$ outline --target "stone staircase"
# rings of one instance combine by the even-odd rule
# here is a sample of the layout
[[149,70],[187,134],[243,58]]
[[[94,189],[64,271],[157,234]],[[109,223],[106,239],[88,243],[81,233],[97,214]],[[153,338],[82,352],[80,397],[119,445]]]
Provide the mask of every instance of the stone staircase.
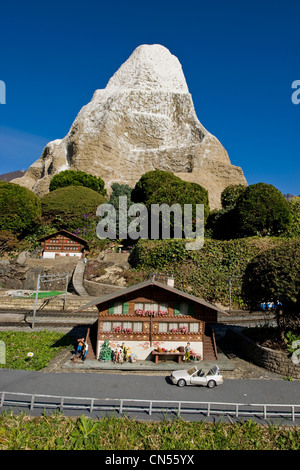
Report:
[[205,334],[203,336],[203,359],[206,360],[213,361],[218,359],[217,351],[214,336],[214,331],[210,328],[206,326],[205,330]]
[[87,297],[89,295],[84,287],[84,280],[85,264],[84,260],[80,260],[77,264],[74,271],[72,280],[74,289],[79,296]]

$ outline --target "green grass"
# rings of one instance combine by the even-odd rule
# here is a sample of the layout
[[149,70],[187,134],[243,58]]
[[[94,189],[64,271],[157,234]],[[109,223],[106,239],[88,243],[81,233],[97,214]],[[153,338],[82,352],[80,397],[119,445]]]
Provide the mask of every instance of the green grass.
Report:
[[[16,332],[12,331],[0,332],[0,340],[5,343],[6,355],[6,360],[5,364],[0,365],[1,368],[31,370],[40,370],[48,365],[51,360],[63,349],[67,348],[72,349],[74,343],[74,339],[67,335],[58,332],[46,331],[36,332],[32,331],[28,332]],[[32,357],[27,356],[28,353],[33,353]]]
[[0,450],[150,450],[154,451],[165,450],[300,450],[300,429],[296,427],[264,426],[251,421],[236,423],[220,423],[214,424],[201,421],[189,423],[181,419],[171,421],[149,422],[140,422],[126,418],[118,418],[114,417],[92,420],[83,416],[75,419],[65,417],[61,414],[31,418],[23,414],[17,416],[10,413],[0,415]]

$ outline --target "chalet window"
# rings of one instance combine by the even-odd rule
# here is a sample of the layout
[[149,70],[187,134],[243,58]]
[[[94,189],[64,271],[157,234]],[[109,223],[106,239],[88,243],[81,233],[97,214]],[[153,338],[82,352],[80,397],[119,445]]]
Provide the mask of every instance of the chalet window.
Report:
[[182,303],[178,304],[175,304],[174,307],[174,315],[193,315],[194,313],[194,304],[190,303]]
[[169,328],[168,327],[168,323],[163,322],[159,322],[159,332],[164,333],[164,332],[168,332]]
[[164,303],[160,304],[159,310],[163,312],[167,312],[168,314],[168,305],[167,303]]
[[183,330],[187,330],[185,332],[198,333],[199,331],[199,323],[178,323],[180,324],[173,322],[160,322],[158,328],[159,333],[164,333],[169,332],[173,330],[177,330],[179,332],[184,332]]
[[189,310],[189,306],[188,303],[181,303],[180,306],[180,314],[184,315],[188,315]]
[[150,311],[148,310],[158,312],[158,304],[152,303],[145,303],[144,306],[144,310],[146,311]]
[[133,322],[133,331],[136,332],[142,332],[143,324],[142,322]]
[[103,331],[106,332],[111,332],[112,327],[112,323],[110,322],[103,322]]
[[122,314],[123,309],[123,305],[122,302],[116,302],[114,305],[114,314]]
[[199,332],[199,323],[190,323],[190,332],[194,332],[195,333]]
[[177,330],[178,328],[178,323],[171,323],[171,321],[168,325],[168,329],[169,331],[172,330]]
[[141,322],[114,322],[104,321],[103,324],[102,328],[103,332],[108,332],[117,331],[121,332],[124,330],[131,330],[134,332],[142,332],[143,330],[143,323]]
[[108,311],[109,314],[128,314],[128,306],[129,308],[128,302],[109,302],[109,306]]

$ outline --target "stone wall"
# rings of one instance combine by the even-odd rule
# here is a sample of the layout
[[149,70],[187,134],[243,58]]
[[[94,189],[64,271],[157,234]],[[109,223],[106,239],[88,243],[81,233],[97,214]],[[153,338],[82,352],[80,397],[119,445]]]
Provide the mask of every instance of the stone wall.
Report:
[[115,286],[103,283],[101,283],[90,281],[84,279],[83,285],[89,295],[93,297],[101,297],[112,293],[116,293],[120,290],[125,288],[121,286]]
[[234,329],[229,328],[226,333],[226,340],[232,344],[241,352],[253,363],[270,371],[285,377],[292,377],[295,379],[300,379],[300,365],[293,364],[291,358],[288,354],[283,352],[274,350],[258,345],[253,341]]
[[[75,267],[78,262],[78,258],[74,259],[74,257],[70,258],[48,259],[39,259],[31,258],[24,252],[15,260],[0,259],[0,288],[11,290],[15,289],[36,290],[38,275],[69,273],[69,279],[71,279]],[[51,290],[53,289],[62,290],[62,282],[55,284],[54,281],[50,287],[42,287],[46,290]]]

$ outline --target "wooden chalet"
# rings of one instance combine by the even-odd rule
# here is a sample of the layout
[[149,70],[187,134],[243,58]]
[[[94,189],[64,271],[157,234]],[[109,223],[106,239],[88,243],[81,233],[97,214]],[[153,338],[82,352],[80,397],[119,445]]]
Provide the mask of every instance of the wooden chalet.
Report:
[[89,329],[88,340],[90,345],[89,357],[98,359],[103,341],[108,340],[112,349],[123,343],[133,351],[138,360],[151,359],[152,351],[158,348],[173,351],[180,346],[184,348],[189,341],[192,351],[202,359],[211,360],[217,359],[217,352],[213,330],[210,325],[218,322],[218,312],[225,313],[215,306],[193,295],[188,294],[169,285],[152,280],[148,280],[138,284],[94,300],[80,309],[81,311],[88,307],[96,305],[99,312],[97,322]]
[[61,230],[56,232],[49,235],[43,237],[38,240],[41,244],[42,250],[42,258],[55,258],[63,256],[84,258],[85,254],[88,250],[88,242],[80,237],[65,230]]

